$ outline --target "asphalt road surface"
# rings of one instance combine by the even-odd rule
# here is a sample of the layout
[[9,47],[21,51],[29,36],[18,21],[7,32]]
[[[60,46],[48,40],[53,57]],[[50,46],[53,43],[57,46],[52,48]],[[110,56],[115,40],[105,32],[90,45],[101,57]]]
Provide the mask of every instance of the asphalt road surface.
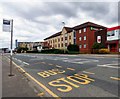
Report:
[[118,97],[120,92],[119,93],[120,88],[118,82],[119,84],[120,79],[119,74],[120,67],[118,61],[118,57],[113,56],[89,55],[59,55],[31,54],[15,54],[14,56],[13,54],[13,59],[14,63],[21,67],[21,68],[27,72],[28,76],[30,76],[34,81],[38,83],[41,88],[52,97],[100,97]]

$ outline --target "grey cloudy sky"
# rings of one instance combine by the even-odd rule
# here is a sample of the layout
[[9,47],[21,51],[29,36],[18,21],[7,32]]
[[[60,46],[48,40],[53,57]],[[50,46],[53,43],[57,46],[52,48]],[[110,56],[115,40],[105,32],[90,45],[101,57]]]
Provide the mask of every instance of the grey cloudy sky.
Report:
[[17,2],[17,0],[13,2],[9,2],[4,0],[4,2],[1,2],[0,5],[0,47],[9,47],[10,43],[10,33],[2,31],[2,22],[3,18],[8,19],[13,19],[14,21],[14,42],[16,38],[19,41],[43,41],[43,39],[57,32],[61,31],[62,27],[63,27],[62,22],[64,21],[66,25],[64,25],[70,27],[75,26],[81,24],[88,21],[97,23],[98,24],[108,27],[110,27],[118,25],[118,4],[117,0],[115,1],[117,2],[107,2],[109,1],[103,2],[77,2],[79,1],[73,2],[74,1],[68,2],[69,1],[63,2],[55,2],[57,1],[51,2],[47,2],[35,1],[31,1],[31,2],[27,0]]

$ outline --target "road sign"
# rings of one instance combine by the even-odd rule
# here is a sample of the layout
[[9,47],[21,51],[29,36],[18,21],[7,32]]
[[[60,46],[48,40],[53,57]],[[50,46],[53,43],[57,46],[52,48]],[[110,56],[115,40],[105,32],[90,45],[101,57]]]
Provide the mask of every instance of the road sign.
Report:
[[3,31],[6,32],[10,32],[11,30],[11,20],[7,20],[3,19]]

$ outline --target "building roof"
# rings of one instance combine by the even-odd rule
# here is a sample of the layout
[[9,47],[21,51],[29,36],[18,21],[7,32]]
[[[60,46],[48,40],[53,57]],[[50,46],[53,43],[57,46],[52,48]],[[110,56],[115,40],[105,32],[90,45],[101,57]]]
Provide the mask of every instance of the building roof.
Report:
[[69,27],[64,27],[68,33],[71,32],[72,32],[73,28]]
[[114,26],[116,27],[107,28],[107,31],[112,31],[118,29],[120,29],[120,26]]
[[[62,32],[62,31],[59,32],[54,34],[44,39],[45,40],[58,36],[60,36]],[[68,27],[63,27],[65,28],[67,32],[71,32],[73,29],[74,28]]]
[[91,22],[85,22],[85,23],[78,25],[74,27],[73,26],[74,30],[76,30],[86,27],[90,27],[90,26],[98,28],[107,28],[101,25],[96,24]]
[[[96,24],[91,22],[87,22],[82,24],[81,24],[74,27],[64,27],[68,33],[71,32],[73,31],[71,30],[76,30],[86,27],[90,27],[90,26],[98,28],[107,28],[101,25]],[[61,35],[61,33],[62,31],[59,32],[54,34],[44,39],[45,40],[55,37]]]
[[54,34],[44,39],[45,40],[55,37],[61,35],[61,31],[59,32]]

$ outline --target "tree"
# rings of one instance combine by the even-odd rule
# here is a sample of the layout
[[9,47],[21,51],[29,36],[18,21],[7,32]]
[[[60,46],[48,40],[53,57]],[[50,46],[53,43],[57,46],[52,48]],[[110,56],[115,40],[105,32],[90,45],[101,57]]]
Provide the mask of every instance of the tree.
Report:
[[99,43],[95,42],[92,47],[94,49],[98,49],[105,48],[105,46],[101,43]]
[[18,53],[21,53],[22,50],[23,52],[28,50],[28,48],[26,47],[18,47],[17,50]]

